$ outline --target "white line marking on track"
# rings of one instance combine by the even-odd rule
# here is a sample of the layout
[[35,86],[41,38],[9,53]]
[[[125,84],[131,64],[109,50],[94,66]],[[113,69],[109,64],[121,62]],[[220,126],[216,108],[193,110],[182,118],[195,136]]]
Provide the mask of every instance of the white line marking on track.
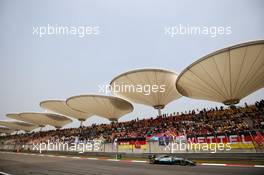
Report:
[[115,159],[105,159],[108,161],[119,161],[121,160]]
[[264,165],[254,165],[254,167],[264,168]]
[[1,175],[12,175],[4,172],[0,172]]
[[226,166],[226,164],[221,164],[207,163],[201,163],[201,165],[210,166]]
[[67,158],[67,156],[55,156],[58,157],[63,158]]
[[58,156],[51,155],[47,155],[45,156],[52,157],[56,157]]
[[98,158],[86,158],[84,159],[93,160],[98,160]]
[[134,160],[131,160],[131,162],[138,163],[146,163],[147,161]]

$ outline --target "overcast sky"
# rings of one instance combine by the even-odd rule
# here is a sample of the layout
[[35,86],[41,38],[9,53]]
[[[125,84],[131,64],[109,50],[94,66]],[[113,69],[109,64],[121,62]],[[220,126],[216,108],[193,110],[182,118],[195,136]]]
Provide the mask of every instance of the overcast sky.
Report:
[[[0,0],[0,120],[8,120],[4,115],[8,113],[31,112],[45,112],[39,106],[39,102],[49,99],[65,99],[74,95],[98,93],[98,85],[108,84],[112,78],[124,72],[138,68],[146,68],[151,67],[168,69],[179,73],[190,64],[205,55],[216,50],[238,43],[260,39],[264,39],[264,0],[222,0],[214,1],[210,0],[192,1],[161,0],[157,1],[147,0],[133,0],[129,1],[119,0],[74,0],[70,1],[58,0],[45,0],[41,1],[33,0]],[[33,34],[33,27],[49,25],[64,26],[99,26],[100,34],[86,36],[82,38],[73,35],[69,36],[63,35],[52,35],[40,37]],[[214,38],[208,35],[180,35],[173,37],[165,34],[164,28],[168,26],[176,26],[181,25],[194,26],[216,26],[231,27],[232,33],[228,35],[221,35]],[[182,98],[167,105],[163,112],[166,113],[219,106],[222,104],[186,98]],[[157,111],[149,107],[141,105],[135,105],[135,111],[123,117],[120,121],[138,118],[148,118],[156,115]],[[241,102],[253,103],[257,100],[264,98],[264,90],[262,89],[244,98]],[[85,126],[95,122],[99,123],[108,121],[98,117],[92,117],[86,121]],[[77,120],[66,127],[74,127],[80,125]]]

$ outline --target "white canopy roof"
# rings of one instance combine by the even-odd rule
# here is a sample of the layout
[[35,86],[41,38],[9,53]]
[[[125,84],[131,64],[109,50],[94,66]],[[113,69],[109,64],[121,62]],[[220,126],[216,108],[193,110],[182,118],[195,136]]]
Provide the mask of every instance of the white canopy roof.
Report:
[[53,126],[57,128],[60,128],[67,124],[72,122],[72,120],[66,117],[60,115],[48,113],[37,113],[29,112],[29,113],[11,114],[7,114],[6,116],[10,118],[18,120],[35,124],[41,127],[44,127],[45,125],[49,125]]
[[9,134],[15,131],[16,130],[5,127],[0,127],[0,133],[4,133]]
[[45,109],[67,116],[75,118],[81,121],[84,121],[92,115],[91,113],[88,113],[73,109],[69,107],[66,103],[66,101],[58,100],[48,100],[40,103],[40,106]]
[[110,120],[117,120],[124,115],[133,111],[133,107],[132,104],[125,100],[117,97],[108,96],[96,95],[79,95],[81,96],[76,96],[68,98],[66,101],[67,105],[76,110],[82,111],[86,113],[92,113],[99,116],[106,118]]
[[[175,87],[175,83],[178,75],[171,71],[160,69],[155,69],[139,69],[127,72],[120,75],[116,77],[110,82],[111,88],[113,95],[129,100],[129,101],[146,105],[151,106],[158,109],[162,109],[166,105],[172,101],[177,99],[181,97],[181,96],[177,91]],[[121,87],[123,86],[123,89],[118,91],[114,88],[118,86]],[[127,85],[135,89],[124,89],[126,84]],[[140,87],[146,88],[141,91]],[[147,92],[145,90],[147,89]]]
[[183,95],[191,98],[208,100],[217,102],[221,102],[227,105],[238,103],[240,99],[241,99],[264,86],[264,40],[249,42],[233,46],[214,52],[200,59],[189,66],[180,74],[177,80],[176,85],[177,90]]
[[33,130],[34,129],[38,127],[37,125],[27,123],[23,122],[13,121],[0,121],[0,125],[3,126],[7,127],[11,129],[18,130],[23,130],[28,132]]

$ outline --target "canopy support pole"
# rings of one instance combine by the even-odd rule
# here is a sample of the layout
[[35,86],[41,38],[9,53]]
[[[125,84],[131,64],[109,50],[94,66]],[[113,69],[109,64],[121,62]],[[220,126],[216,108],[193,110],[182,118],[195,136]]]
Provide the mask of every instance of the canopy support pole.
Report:
[[158,110],[158,115],[161,116],[162,114],[161,113],[161,109],[160,108],[156,110]]
[[80,127],[83,127],[83,120],[80,120]]
[[161,110],[162,109],[166,106],[163,105],[155,105],[157,106],[153,106],[155,110],[156,108],[158,111],[158,115],[161,116],[162,115]]

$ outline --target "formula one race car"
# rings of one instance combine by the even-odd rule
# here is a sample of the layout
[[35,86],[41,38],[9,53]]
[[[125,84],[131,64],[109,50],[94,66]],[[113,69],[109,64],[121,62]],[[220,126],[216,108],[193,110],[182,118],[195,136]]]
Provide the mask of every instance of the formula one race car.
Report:
[[190,160],[186,159],[173,156],[169,155],[163,155],[159,156],[153,155],[149,157],[149,163],[152,164],[169,164],[185,166],[187,165],[191,166],[195,166],[196,164],[196,163]]

